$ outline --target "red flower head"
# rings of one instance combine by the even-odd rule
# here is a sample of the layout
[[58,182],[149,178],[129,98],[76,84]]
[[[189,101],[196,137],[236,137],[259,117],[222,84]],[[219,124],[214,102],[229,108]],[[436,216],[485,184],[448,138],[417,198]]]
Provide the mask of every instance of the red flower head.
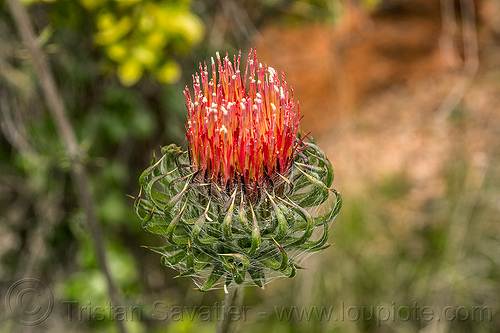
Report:
[[193,77],[194,88],[193,99],[187,86],[184,92],[187,100],[188,118],[186,126],[191,161],[194,167],[205,177],[227,189],[231,190],[242,184],[248,190],[269,186],[278,179],[279,175],[286,175],[290,169],[297,142],[297,138],[300,116],[298,105],[296,111],[293,99],[293,88],[289,91],[282,71],[280,79],[275,69],[258,62],[256,53],[250,51],[243,78],[239,69],[241,54],[241,50],[237,60],[235,56],[233,65],[227,55],[221,60],[217,52],[217,65],[212,57],[212,77],[209,79],[208,66],[200,64],[200,76],[197,72]]
[[210,79],[207,65],[200,65],[200,73],[193,76],[194,86],[193,96],[186,87],[188,118],[186,126],[189,151],[183,151],[174,144],[163,147],[161,159],[153,158],[152,164],[140,175],[141,193],[135,200],[136,213],[141,217],[143,229],[165,237],[167,246],[150,248],[162,255],[162,263],[178,270],[182,276],[192,276],[201,291],[206,291],[222,284],[252,284],[262,287],[273,278],[280,276],[294,277],[304,259],[311,253],[326,249],[329,232],[329,224],[339,212],[342,203],[340,194],[331,187],[334,179],[333,168],[323,152],[310,137],[308,143],[298,136],[300,114],[293,101],[293,90],[289,90],[282,72],[279,76],[275,69],[258,63],[256,53],[250,51],[244,74],[239,71],[241,54],[231,62],[227,54],[222,60],[217,53],[217,64],[212,58]]

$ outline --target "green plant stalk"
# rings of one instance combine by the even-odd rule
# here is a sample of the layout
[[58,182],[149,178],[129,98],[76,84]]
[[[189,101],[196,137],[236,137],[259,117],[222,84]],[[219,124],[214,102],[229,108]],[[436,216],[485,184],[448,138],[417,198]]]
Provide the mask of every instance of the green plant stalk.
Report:
[[219,333],[231,333],[236,332],[238,321],[233,318],[229,315],[229,309],[241,309],[243,301],[244,295],[244,286],[232,283],[228,288],[228,292],[225,294],[224,301],[224,306],[223,306],[220,314],[220,318],[218,318],[218,324],[216,332]]

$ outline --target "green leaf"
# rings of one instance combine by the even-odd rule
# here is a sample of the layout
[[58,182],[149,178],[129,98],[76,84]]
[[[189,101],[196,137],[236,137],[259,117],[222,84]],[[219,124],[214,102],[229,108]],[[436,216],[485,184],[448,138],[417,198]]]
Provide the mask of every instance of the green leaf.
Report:
[[173,237],[174,233],[174,232],[178,224],[185,209],[187,203],[187,199],[180,211],[170,223],[167,228],[165,236],[166,236],[168,241],[173,244],[175,244],[175,241]]
[[277,246],[280,252],[281,257],[278,261],[274,256],[270,255],[259,260],[266,266],[273,270],[283,270],[287,268],[288,266],[288,262],[289,262],[287,253],[280,244],[273,239],[273,240]]
[[207,291],[211,289],[219,280],[223,274],[224,272],[221,268],[216,266],[217,267],[214,267],[209,277],[203,286],[198,289],[201,291]]
[[232,233],[231,229],[232,227],[231,223],[233,214],[234,202],[235,202],[236,190],[233,192],[231,204],[225,217],[224,218],[222,225],[223,235],[225,240],[227,241],[232,239]]
[[329,231],[328,223],[323,223],[324,230],[322,236],[319,240],[315,241],[308,241],[303,244],[298,246],[298,247],[306,250],[311,252],[320,247],[321,247],[328,241]]
[[265,283],[265,275],[261,267],[254,267],[248,270],[248,271],[254,283],[261,288],[263,288],[263,286]]
[[252,215],[253,224],[252,233],[252,240],[251,247],[249,253],[252,256],[259,253],[261,249],[261,242],[260,229],[252,205],[250,204],[251,211]]
[[203,214],[199,217],[194,226],[192,232],[193,241],[200,246],[209,244],[214,243],[219,241],[219,239],[211,236],[200,237],[200,234],[202,230],[204,224],[206,220],[206,216],[210,206],[210,202],[209,202]]
[[314,222],[309,212],[308,212],[303,208],[292,202],[289,202],[285,200],[281,199],[280,200],[285,204],[289,205],[303,218],[306,223],[305,228],[306,226],[306,228],[302,236],[291,243],[287,244],[286,243],[286,247],[299,245],[303,243],[309,239],[313,231],[314,226]]
[[296,275],[296,271],[297,271],[296,267],[293,263],[290,265],[284,270],[281,272],[287,277],[292,278]]
[[161,259],[161,263],[166,266],[171,267],[177,265],[182,261],[184,260],[186,256],[186,252],[183,250],[182,250],[177,253],[169,256],[164,255]]
[[266,193],[268,196],[271,202],[273,209],[275,213],[276,219],[278,223],[277,227],[278,231],[275,235],[275,239],[280,240],[284,237],[285,237],[288,226],[287,220],[286,219],[283,213],[276,203],[274,198],[266,191]]

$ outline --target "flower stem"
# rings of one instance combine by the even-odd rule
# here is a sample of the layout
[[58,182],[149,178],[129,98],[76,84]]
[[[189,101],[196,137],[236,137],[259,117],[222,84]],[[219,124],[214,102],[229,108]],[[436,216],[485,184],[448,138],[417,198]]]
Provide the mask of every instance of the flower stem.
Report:
[[236,284],[231,284],[228,288],[228,292],[225,294],[224,299],[223,307],[221,309],[220,317],[218,323],[217,329],[216,333],[231,333],[236,332],[237,322],[238,324],[238,319],[229,315],[229,311],[233,312],[235,308],[236,309],[241,310],[242,305],[244,296],[244,286]]

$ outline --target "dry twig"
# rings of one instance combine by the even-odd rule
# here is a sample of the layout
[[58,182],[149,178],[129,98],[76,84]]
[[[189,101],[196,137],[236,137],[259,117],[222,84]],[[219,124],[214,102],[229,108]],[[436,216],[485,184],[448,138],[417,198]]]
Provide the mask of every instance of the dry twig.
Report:
[[[115,306],[121,305],[120,298],[116,287],[110,273],[106,258],[102,231],[95,215],[95,204],[92,199],[87,172],[82,162],[82,154],[79,146],[72,126],[69,120],[61,97],[56,87],[55,81],[51,72],[48,64],[36,40],[35,34],[31,22],[25,9],[19,0],[7,0],[7,4],[12,15],[17,28],[28,49],[29,54],[31,55],[45,99],[48,105],[49,110],[56,124],[59,135],[65,147],[71,166],[71,175],[75,186],[77,198],[81,207],[83,208],[92,237],[96,253],[99,266],[107,281],[109,295]],[[118,320],[116,322],[120,332],[124,333],[126,330],[123,322]]]

